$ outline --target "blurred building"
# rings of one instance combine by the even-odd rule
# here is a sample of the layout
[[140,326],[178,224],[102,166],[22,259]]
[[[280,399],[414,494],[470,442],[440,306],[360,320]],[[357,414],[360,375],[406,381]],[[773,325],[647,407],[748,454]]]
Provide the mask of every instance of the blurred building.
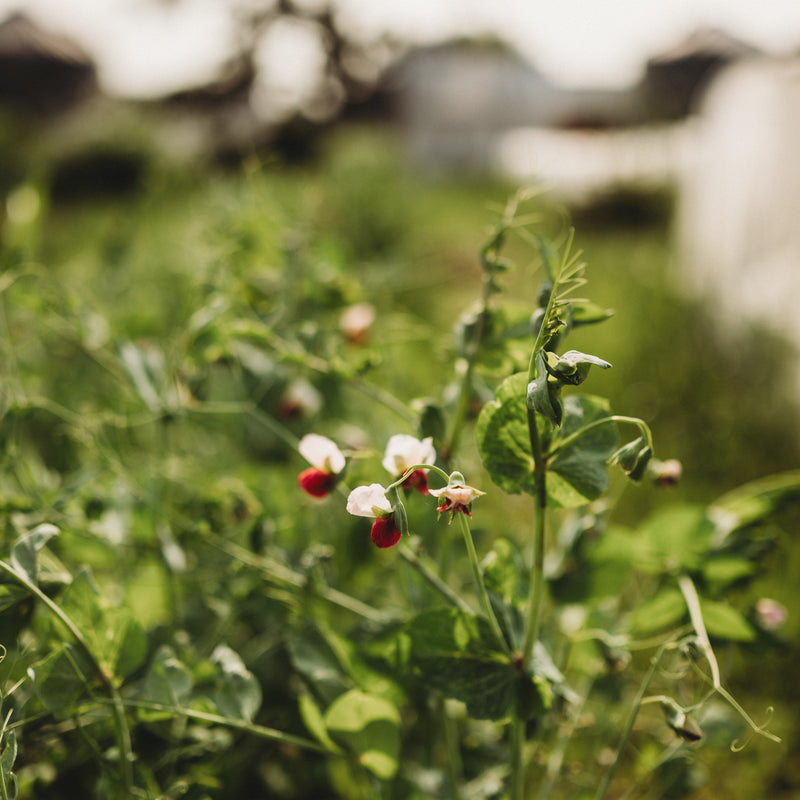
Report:
[[48,116],[67,110],[90,97],[99,90],[94,64],[87,54],[66,37],[44,30],[22,14],[14,14],[0,24],[0,108],[27,115]]
[[702,95],[717,74],[728,65],[761,55],[757,49],[715,28],[705,28],[696,31],[670,49],[649,59],[640,86],[640,95],[644,105],[643,114],[648,121],[679,120],[696,111]]
[[800,315],[796,309],[800,291],[800,127],[800,57],[783,60],[762,58],[739,63],[722,72],[709,88],[693,126],[694,149],[680,176],[677,229],[680,259],[688,286],[711,299],[723,318],[733,322],[757,319],[800,346]]
[[497,142],[511,131],[523,129],[558,131],[605,131],[624,130],[683,120],[694,111],[701,95],[716,74],[727,65],[757,55],[757,50],[717,30],[700,30],[667,51],[650,59],[639,82],[619,90],[566,89],[553,83],[505,44],[496,40],[459,40],[411,50],[390,69],[377,93],[394,95],[395,119],[408,140],[414,161],[424,169],[485,171],[494,168]]
[[503,43],[493,40],[461,40],[411,50],[390,69],[382,84],[382,91],[393,94],[397,124],[408,139],[415,162],[427,170],[463,170],[484,171],[490,168],[497,137],[510,129],[534,126],[560,127],[585,126],[603,127],[634,122],[639,104],[634,91],[569,91],[556,86]]

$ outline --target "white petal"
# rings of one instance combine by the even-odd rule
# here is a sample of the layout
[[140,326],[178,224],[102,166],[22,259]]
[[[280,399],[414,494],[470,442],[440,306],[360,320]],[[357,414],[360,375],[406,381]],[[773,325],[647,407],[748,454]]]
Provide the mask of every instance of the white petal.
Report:
[[379,484],[375,483],[368,486],[359,486],[352,490],[348,497],[346,509],[350,513],[357,516],[370,517],[376,517],[375,508],[390,514],[393,508],[385,495],[386,489]]
[[387,471],[394,475],[400,475],[411,466],[419,464],[430,464],[434,463],[436,456],[432,443],[432,436],[421,441],[412,436],[404,434],[397,434],[392,436],[387,444],[384,458],[382,464]]
[[454,504],[467,506],[476,498],[485,494],[485,493],[471,486],[457,485],[450,485],[437,489],[433,489],[429,490],[429,494],[437,498],[443,495],[447,498]]
[[318,469],[335,474],[340,473],[345,467],[346,461],[344,456],[338,447],[332,440],[314,433],[303,436],[298,445],[298,451],[310,464]]

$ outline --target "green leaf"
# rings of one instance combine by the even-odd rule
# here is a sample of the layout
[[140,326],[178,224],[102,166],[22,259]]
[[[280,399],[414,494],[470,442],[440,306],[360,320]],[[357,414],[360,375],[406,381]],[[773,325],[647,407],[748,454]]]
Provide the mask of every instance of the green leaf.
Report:
[[677,588],[671,587],[662,588],[654,597],[638,605],[631,618],[630,627],[632,632],[639,635],[653,633],[677,624],[687,613],[686,603],[682,594]]
[[701,598],[700,603],[701,612],[708,634],[713,637],[734,641],[748,642],[756,640],[756,633],[754,629],[738,611],[725,603],[707,600]]
[[309,732],[313,735],[315,739],[327,749],[334,753],[342,753],[341,748],[333,742],[328,733],[322,713],[319,707],[308,692],[301,692],[298,698],[298,705],[301,717]]
[[492,549],[483,560],[482,566],[486,587],[508,603],[519,593],[519,588],[525,565],[519,550],[514,543],[507,539],[500,537],[493,542]]
[[[528,383],[526,373],[517,373],[504,381],[498,389],[494,400],[484,406],[479,416],[476,427],[476,439],[483,463],[495,483],[508,493],[535,493],[534,466],[530,445],[526,398]],[[554,507],[575,507],[596,499],[608,486],[607,460],[617,445],[616,427],[609,423],[591,430],[557,452],[550,464],[547,477],[548,500]],[[551,449],[586,425],[610,415],[607,401],[598,397],[573,395],[564,398],[564,414],[561,427],[554,432],[547,420],[537,414],[537,427],[541,440]]]
[[690,505],[681,505],[662,509],[656,512],[647,519],[641,529],[648,546],[644,568],[671,573],[680,570],[692,571],[701,568],[705,563],[710,546],[713,527],[709,521],[703,507]]
[[10,561],[14,570],[32,584],[36,585],[38,576],[38,553],[52,537],[56,536],[59,532],[58,528],[51,524],[45,523],[39,525],[31,531],[19,538],[13,546]]
[[397,773],[400,744],[400,716],[395,704],[354,689],[338,697],[328,709],[324,718],[325,728],[349,749],[357,754],[361,764],[378,777],[385,780],[391,779]]
[[245,666],[238,654],[226,645],[218,645],[212,653],[211,660],[218,670],[216,685],[211,697],[220,714],[231,717],[251,721],[261,704],[262,697],[259,682]]
[[350,638],[340,635],[331,630],[324,628],[320,631],[342,665],[357,687],[369,692],[373,696],[381,697],[396,704],[402,703],[405,699],[404,693],[398,684],[382,671],[373,667],[361,657],[356,645]]
[[75,644],[66,644],[59,647],[28,669],[28,674],[42,703],[47,709],[59,713],[69,713],[71,707],[88,697],[87,684],[93,677],[94,671],[84,651]]
[[13,730],[7,731],[4,726],[2,733],[2,742],[0,745],[1,752],[0,757],[0,771],[5,788],[4,795],[9,800],[14,800],[17,796],[18,792],[17,779],[15,774],[13,768],[17,755],[17,744],[16,735]]
[[5,777],[10,776],[17,756],[17,744],[15,732],[12,730],[3,730],[2,734],[3,738],[2,745],[2,754],[0,754],[0,769]]
[[[567,508],[579,506],[597,498],[606,490],[609,481],[607,460],[617,446],[617,434],[615,425],[608,423],[592,429],[557,452],[549,464],[547,487],[548,497],[552,505]],[[571,395],[564,399],[564,419],[561,427],[555,432],[549,450],[554,450],[560,442],[588,425],[610,416],[609,404],[605,399],[588,395]]]
[[[190,670],[180,661],[171,647],[163,644],[156,652],[144,680],[144,692],[147,700],[169,706],[179,707],[187,704],[192,690],[194,681]],[[142,716],[151,719],[166,718],[172,715],[168,712],[148,711],[140,712]]]
[[797,502],[800,498],[800,471],[793,471],[775,475],[745,484],[720,498],[709,507],[709,516],[714,522],[719,533],[725,536],[743,527],[763,521],[788,502]]
[[571,323],[574,328],[584,325],[593,324],[604,321],[613,316],[614,312],[588,300],[575,300],[571,302],[572,311],[571,318]]
[[[498,388],[494,400],[485,404],[479,415],[476,426],[476,439],[482,460],[493,481],[506,492],[513,494],[525,492],[532,493],[536,490],[533,478],[534,464],[531,452],[527,418],[526,394],[528,383],[528,374],[520,372],[507,378]],[[548,424],[542,419],[542,428]]]
[[150,411],[159,411],[165,406],[158,390],[167,383],[162,352],[154,348],[145,349],[141,348],[129,341],[121,342],[119,350],[120,358],[130,377],[138,394]]
[[498,650],[493,632],[486,619],[455,609],[437,609],[421,613],[409,623],[407,630],[410,640],[408,667],[414,676],[425,686],[437,689],[447,696],[464,702],[471,716],[478,719],[505,719],[520,707],[532,716],[543,711],[549,704],[551,696],[546,680],[539,676],[526,676],[513,665],[504,653]]
[[330,703],[334,698],[353,687],[353,683],[343,666],[339,656],[321,634],[315,630],[310,630],[288,636],[287,647],[294,668],[306,680],[317,696],[325,703]]
[[561,567],[562,572],[552,584],[552,590],[561,603],[592,603],[617,594],[622,590],[628,578],[637,553],[639,540],[628,531],[618,527],[610,526],[595,536],[581,535],[573,547],[565,553]]
[[723,588],[744,578],[749,577],[755,573],[756,567],[750,560],[736,556],[718,556],[710,559],[703,567],[703,576],[708,583],[714,584],[719,588]]
[[147,652],[147,641],[143,628],[126,608],[105,608],[87,570],[82,570],[73,579],[61,597],[60,604],[62,609],[78,628],[92,653],[107,676],[121,678],[128,676],[143,663]]

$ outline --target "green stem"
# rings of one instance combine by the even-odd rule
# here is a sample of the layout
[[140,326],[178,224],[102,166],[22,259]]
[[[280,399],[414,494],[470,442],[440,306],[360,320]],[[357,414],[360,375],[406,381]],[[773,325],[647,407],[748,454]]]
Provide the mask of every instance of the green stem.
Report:
[[525,638],[522,653],[524,667],[529,667],[532,660],[535,644],[538,639],[544,583],[544,555],[546,536],[546,515],[547,501],[546,478],[546,462],[541,449],[541,444],[537,426],[536,413],[529,409],[528,413],[529,433],[534,466],[535,491],[534,498],[534,528],[533,557],[528,604],[528,614]]
[[463,779],[463,764],[459,747],[457,722],[448,714],[445,699],[440,696],[437,703],[442,725],[444,742],[447,755],[447,766],[449,790],[449,794],[452,800],[460,800],[459,787]]
[[[457,446],[466,417],[472,385],[472,375],[474,360],[477,355],[477,346],[474,355],[470,358],[459,359],[456,366],[457,370],[461,372],[460,386],[451,428],[444,445],[441,449],[443,458],[448,464]],[[480,331],[478,335],[483,335]]]
[[450,480],[450,474],[438,467],[432,464],[426,464],[415,464],[407,467],[401,476],[400,476],[386,488],[387,497],[389,492],[400,487],[411,474],[420,469],[435,472],[447,482]]
[[471,612],[470,606],[443,581],[432,568],[428,567],[418,554],[412,550],[409,546],[404,546],[399,551],[401,557],[408,563],[438,592],[447,599],[450,604],[459,609],[466,612]]
[[491,238],[481,251],[481,261],[484,271],[480,310],[478,312],[478,321],[470,340],[465,346],[463,358],[458,360],[457,367],[460,373],[460,387],[451,428],[441,452],[445,462],[449,462],[457,446],[467,413],[472,385],[472,375],[486,331],[486,321],[490,311],[490,301],[492,296],[499,291],[496,279],[500,253],[505,242],[506,233],[513,224],[520,201],[526,198],[524,193],[517,193],[507,204],[502,217],[497,224]]
[[688,575],[683,574],[678,577],[678,584],[687,606],[691,622],[702,647],[711,672],[713,688],[717,690],[721,687],[721,679],[719,667],[705,626],[700,605],[700,600],[693,582]]
[[311,586],[304,575],[295,571],[274,559],[257,555],[234,543],[214,534],[207,534],[208,540],[224,552],[241,562],[261,571],[267,579],[277,583],[285,584],[298,589],[309,589],[320,598],[373,622],[385,622],[387,615],[353,597],[328,586]]
[[[758,734],[774,742],[781,742],[781,738],[767,731],[761,726],[757,725],[730,693],[722,685],[720,671],[704,622],[699,598],[694,583],[688,575],[683,574],[678,577],[678,584],[687,606],[691,622],[699,640],[711,672],[711,683],[714,691],[726,700],[741,716],[752,730],[752,735]],[[742,749],[734,746],[734,750]]]
[[525,742],[525,722],[515,716],[510,723],[510,767],[511,775],[510,800],[524,800],[525,790],[524,748]]
[[558,441],[554,447],[548,452],[548,457],[551,458],[559,451],[569,446],[576,440],[590,431],[605,424],[618,423],[629,423],[637,426],[646,440],[652,450],[653,444],[652,434],[646,423],[640,419],[626,416],[616,415],[611,415],[594,421],[588,424],[564,438]]
[[614,760],[605,774],[595,793],[594,800],[603,800],[607,792],[621,759],[622,754],[630,737],[637,716],[643,700],[651,682],[655,675],[660,661],[667,649],[673,646],[674,642],[668,642],[661,645],[652,660],[650,668],[637,694],[631,711],[617,747]]
[[485,586],[476,551],[465,513],[456,513],[459,520],[474,578],[479,599],[485,614],[500,645],[507,654],[511,655],[509,648],[491,605]]
[[168,712],[174,715],[205,722],[221,725],[248,733],[259,738],[299,747],[303,749],[326,754],[330,751],[317,742],[253,723],[243,719],[238,719],[182,707],[173,706],[147,701],[124,700],[124,705],[131,708],[164,712]]
[[133,792],[132,757],[130,734],[121,698],[110,675],[96,657],[82,633],[73,621],[56,603],[29,580],[4,561],[0,560],[0,569],[21,585],[42,603],[62,622],[85,652],[110,697],[120,759],[120,771],[123,784],[129,795]]
[[351,386],[370,398],[375,400],[380,403],[406,421],[414,425],[418,422],[417,415],[412,411],[393,394],[366,381],[362,378],[355,378],[350,383]]

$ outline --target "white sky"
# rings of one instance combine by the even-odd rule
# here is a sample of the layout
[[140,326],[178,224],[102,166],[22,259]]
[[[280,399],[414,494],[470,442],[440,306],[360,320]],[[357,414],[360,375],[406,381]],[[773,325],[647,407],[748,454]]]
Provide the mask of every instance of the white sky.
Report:
[[[565,85],[594,87],[626,85],[636,80],[647,57],[671,47],[699,26],[716,26],[772,53],[800,50],[800,0],[335,0],[343,18],[366,38],[386,30],[419,42],[435,40],[449,34],[495,31],[511,41],[551,78]],[[0,17],[13,10],[25,11],[45,25],[76,38],[97,60],[106,89],[117,93],[144,96],[203,82],[229,54],[233,33],[224,0],[177,0],[165,5],[146,0],[0,0]],[[303,69],[298,56],[297,71]]]

